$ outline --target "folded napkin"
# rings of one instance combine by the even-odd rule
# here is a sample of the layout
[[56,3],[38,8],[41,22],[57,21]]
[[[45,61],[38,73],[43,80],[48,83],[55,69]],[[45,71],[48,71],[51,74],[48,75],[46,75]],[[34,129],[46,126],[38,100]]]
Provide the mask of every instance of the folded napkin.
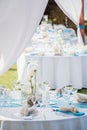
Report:
[[77,93],[77,101],[80,102],[87,102],[87,95],[83,94]]
[[85,114],[84,112],[79,112],[77,108],[73,106],[70,107],[64,106],[59,108],[53,109],[53,110],[57,112],[63,112],[63,113],[77,116],[81,116]]
[[61,110],[68,112],[73,112],[77,113],[78,111],[78,109],[74,106],[69,106],[71,107],[65,106],[61,106],[60,109]]
[[61,110],[58,110],[61,112],[72,115],[79,116],[85,115],[85,113],[83,112],[69,112]]

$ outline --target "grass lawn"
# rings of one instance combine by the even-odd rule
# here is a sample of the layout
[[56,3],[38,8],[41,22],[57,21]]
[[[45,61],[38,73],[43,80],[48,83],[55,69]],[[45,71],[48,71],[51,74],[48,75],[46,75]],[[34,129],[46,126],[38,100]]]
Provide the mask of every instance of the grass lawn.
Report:
[[13,82],[17,80],[18,79],[17,76],[17,68],[15,63],[8,71],[1,76],[0,77],[0,87],[2,85],[7,87],[8,88],[12,88],[13,86]]
[[[18,79],[17,74],[17,67],[15,63],[9,70],[0,77],[0,85],[2,85],[8,88],[13,88],[13,82],[17,80]],[[78,92],[87,94],[87,89],[83,88],[84,89],[78,90]]]
[[83,88],[83,89],[77,91],[81,93],[87,94],[87,88]]

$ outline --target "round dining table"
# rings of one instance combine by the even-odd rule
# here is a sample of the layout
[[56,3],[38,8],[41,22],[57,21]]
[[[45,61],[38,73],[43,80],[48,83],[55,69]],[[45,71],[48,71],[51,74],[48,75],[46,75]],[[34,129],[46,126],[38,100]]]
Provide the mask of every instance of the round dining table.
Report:
[[[87,130],[87,103],[81,103],[77,101],[77,99],[76,94],[70,95],[70,98],[72,102],[72,104],[69,104],[69,99],[67,103],[67,101],[64,96],[65,95],[61,96],[56,95],[56,91],[51,91],[53,90],[49,91],[50,96],[48,100],[45,99],[45,102],[39,102],[40,104],[38,105],[37,103],[35,106],[29,107],[28,105],[29,110],[34,110],[30,114],[26,116],[27,115],[23,114],[23,110],[25,110],[26,106],[24,102],[26,102],[26,98],[25,101],[23,97],[18,98],[20,97],[9,96],[9,98],[4,98],[0,99],[0,130]],[[73,104],[75,109],[76,107],[78,111],[66,111],[66,109],[62,110],[61,107],[65,106],[68,108],[72,108],[73,106]],[[86,95],[83,96],[85,96],[87,97]]]
[[40,83],[46,82],[50,84],[51,89],[56,89],[54,88],[60,87],[60,88],[68,85],[72,85],[74,87],[79,89],[83,88],[87,88],[87,58],[87,54],[81,55],[77,56],[79,55],[72,56],[68,55],[63,56],[53,55],[45,55],[43,56],[26,53],[24,53],[18,58],[17,63],[18,81],[19,81],[24,84],[27,82],[27,69],[28,63],[33,61],[37,61],[39,67],[38,68],[38,74],[37,79],[39,84]]
[[2,108],[2,110],[0,110],[0,130],[87,130],[87,124],[86,126],[87,120],[87,109],[82,110],[80,111],[85,111],[85,115],[81,116],[77,116],[63,113],[59,112],[55,112],[51,109],[53,108],[37,108],[37,112],[38,111],[36,115],[28,117],[24,117],[20,115],[20,112],[21,108]]

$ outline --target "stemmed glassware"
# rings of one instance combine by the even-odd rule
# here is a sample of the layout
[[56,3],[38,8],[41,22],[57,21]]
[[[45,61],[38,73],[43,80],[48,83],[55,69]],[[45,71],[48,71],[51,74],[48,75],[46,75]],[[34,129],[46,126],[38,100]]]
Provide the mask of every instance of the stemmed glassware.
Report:
[[68,105],[73,105],[73,98],[77,92],[77,88],[74,88],[71,86],[67,87],[65,87],[64,90],[63,95],[64,99],[68,102]]
[[78,89],[77,88],[73,88],[72,86],[72,93],[73,95],[77,93]]
[[[77,88],[73,88],[72,86],[72,92],[71,90],[72,97],[71,95],[72,99],[72,102],[74,101],[76,97],[76,92],[77,94],[78,90]],[[72,103],[72,104],[73,104],[74,103]]]
[[43,89],[42,98],[42,104],[46,106],[47,107],[49,103],[49,99],[50,97],[49,93],[50,87],[49,83],[45,82],[43,82],[43,86],[42,91]]
[[5,94],[5,90],[2,86],[0,89],[0,107],[2,107],[4,102]]
[[4,87],[1,87],[0,90],[0,107],[2,111],[2,107],[3,109],[6,105],[8,108],[10,106],[10,102],[11,102],[9,97],[10,93],[10,90]]
[[63,96],[68,105],[71,105],[72,104],[71,101],[72,87],[71,86],[67,87],[69,86],[63,88]]

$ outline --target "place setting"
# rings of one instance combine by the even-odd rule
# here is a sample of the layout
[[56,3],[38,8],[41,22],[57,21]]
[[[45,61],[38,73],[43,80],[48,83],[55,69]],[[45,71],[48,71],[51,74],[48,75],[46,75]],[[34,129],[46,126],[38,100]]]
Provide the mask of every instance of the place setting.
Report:
[[[67,115],[80,116],[86,115],[84,114],[86,113],[81,110],[82,107],[79,105],[78,104],[76,101],[78,99],[75,99],[77,94],[78,95],[80,96],[81,95],[77,93],[77,89],[76,89],[72,87],[67,87],[65,88],[59,88],[55,91],[56,93],[56,98],[52,100],[51,98],[51,102],[50,105],[52,109],[52,110],[58,114],[59,113],[63,113]],[[85,98],[84,100],[86,100]]]
[[76,93],[76,102],[74,103],[76,106],[84,109],[87,108],[87,95],[85,94],[80,93]]

